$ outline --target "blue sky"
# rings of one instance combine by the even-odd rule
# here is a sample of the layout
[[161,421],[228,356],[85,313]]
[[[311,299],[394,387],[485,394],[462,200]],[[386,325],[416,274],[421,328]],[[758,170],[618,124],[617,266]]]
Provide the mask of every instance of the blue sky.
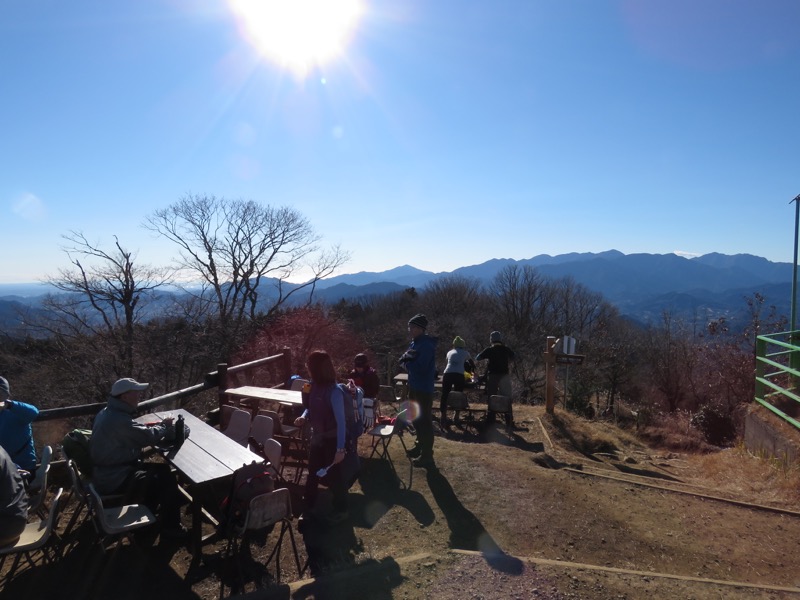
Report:
[[37,0],[8,0],[0,3],[0,171],[0,212],[4,226],[0,283],[35,281],[68,265],[61,236],[74,229],[109,249],[115,235],[145,263],[163,264],[176,250],[140,226],[147,216],[189,194],[205,194],[293,206],[308,218],[326,245],[339,244],[353,256],[341,273],[385,270],[405,264],[440,273],[491,259],[616,249],[626,253],[749,253],[784,262],[793,261],[794,198],[800,191],[800,3],[795,0],[435,0],[360,0],[361,14],[340,53],[301,72],[292,68],[294,53],[271,59],[255,40],[263,20],[244,21],[233,0],[138,0],[134,2]]

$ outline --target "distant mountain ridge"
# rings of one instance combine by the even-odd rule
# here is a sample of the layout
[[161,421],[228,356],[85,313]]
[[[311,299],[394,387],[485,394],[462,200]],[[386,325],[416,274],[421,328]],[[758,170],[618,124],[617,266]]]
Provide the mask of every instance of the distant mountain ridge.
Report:
[[[664,310],[670,310],[675,316],[740,319],[746,310],[745,298],[757,292],[765,296],[767,305],[774,305],[780,314],[789,316],[791,300],[792,263],[773,263],[765,258],[747,254],[728,255],[713,253],[693,258],[687,258],[672,254],[624,254],[616,250],[597,253],[571,253],[553,256],[544,254],[521,260],[500,258],[446,272],[435,273],[404,265],[382,272],[363,272],[336,276],[316,282],[314,299],[329,303],[386,294],[413,287],[420,289],[438,278],[456,276],[474,279],[487,285],[501,271],[510,265],[534,267],[542,276],[555,279],[569,277],[593,291],[600,293],[623,314],[641,322],[647,322],[660,317]],[[15,285],[0,284],[0,326],[4,330],[16,320],[12,315],[22,306],[38,306],[40,296],[48,290],[45,284]],[[293,296],[294,302],[307,302],[308,290],[300,290]],[[270,289],[266,285],[261,297],[270,298]]]

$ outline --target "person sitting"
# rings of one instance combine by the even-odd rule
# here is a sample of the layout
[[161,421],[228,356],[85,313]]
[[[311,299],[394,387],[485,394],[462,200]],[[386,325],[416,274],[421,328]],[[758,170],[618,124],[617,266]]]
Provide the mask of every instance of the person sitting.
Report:
[[380,379],[375,369],[370,366],[368,358],[366,354],[360,353],[355,356],[354,363],[354,368],[348,373],[348,378],[353,380],[356,386],[360,387],[363,391],[365,399],[376,399],[380,388]]
[[142,503],[158,516],[163,534],[170,536],[184,535],[185,531],[180,520],[181,497],[175,476],[166,463],[142,462],[142,450],[147,447],[175,440],[175,429],[172,417],[153,425],[140,424],[133,418],[144,391],[149,387],[149,383],[140,383],[131,378],[122,378],[113,384],[107,406],[100,411],[95,419],[89,446],[92,463],[92,481],[100,494],[123,494],[126,503]]
[[26,526],[28,515],[28,495],[25,488],[22,477],[17,467],[3,447],[0,447],[0,546],[5,546],[15,543],[19,538]]
[[37,458],[33,439],[31,423],[37,418],[39,412],[38,408],[30,404],[10,399],[10,388],[8,380],[0,376],[0,444],[6,451],[12,460],[18,467],[26,472],[24,476],[31,478],[35,472],[37,464]]

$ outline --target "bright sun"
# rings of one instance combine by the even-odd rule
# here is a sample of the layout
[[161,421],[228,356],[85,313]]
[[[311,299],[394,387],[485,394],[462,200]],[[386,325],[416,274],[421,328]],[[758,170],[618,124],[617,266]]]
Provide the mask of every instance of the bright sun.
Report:
[[341,54],[354,31],[363,8],[361,0],[228,0],[232,9],[243,26],[248,37],[265,57],[289,70],[299,77],[304,77],[312,67],[324,65]]

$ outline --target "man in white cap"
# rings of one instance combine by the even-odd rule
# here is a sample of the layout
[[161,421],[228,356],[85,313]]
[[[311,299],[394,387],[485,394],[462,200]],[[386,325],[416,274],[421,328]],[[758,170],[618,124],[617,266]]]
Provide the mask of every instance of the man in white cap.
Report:
[[175,440],[175,431],[172,418],[168,418],[155,425],[144,425],[134,420],[138,405],[149,384],[139,382],[131,378],[122,378],[113,384],[107,405],[95,418],[90,441],[90,454],[92,462],[92,481],[100,494],[123,494],[127,502],[143,503],[159,516],[163,534],[170,536],[184,535],[185,531],[180,521],[180,508],[181,498],[175,477],[166,463],[143,462],[141,458],[143,448],[153,446],[163,441]]
[[10,399],[10,388],[8,380],[0,376],[0,445],[6,450],[12,461],[30,477],[35,472],[37,460],[32,433],[31,423],[37,418],[39,411],[34,405]]

